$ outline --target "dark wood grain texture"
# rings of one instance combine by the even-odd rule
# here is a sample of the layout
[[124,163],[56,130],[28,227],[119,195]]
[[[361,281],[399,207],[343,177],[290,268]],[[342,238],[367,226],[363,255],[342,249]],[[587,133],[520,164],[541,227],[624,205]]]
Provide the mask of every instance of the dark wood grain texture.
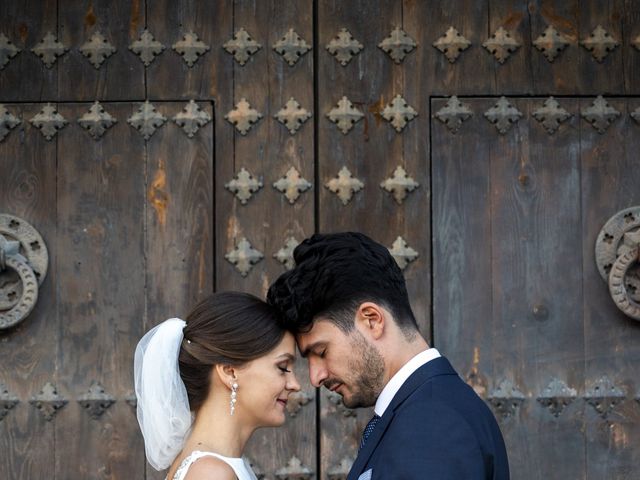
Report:
[[[625,398],[606,419],[601,417],[591,405],[585,404],[585,417],[586,471],[588,480],[610,478],[631,479],[637,474],[638,450],[632,447],[640,437],[638,402],[632,399],[638,395],[637,366],[640,359],[640,330],[637,323],[619,312],[609,294],[607,286],[598,273],[593,252],[598,233],[608,219],[620,210],[639,204],[637,153],[639,147],[638,126],[626,113],[629,107],[637,105],[637,100],[608,99],[611,106],[624,113],[604,134],[600,134],[584,121],[580,123],[581,135],[580,153],[582,170],[582,232],[583,268],[585,352],[585,387],[589,388],[605,374],[625,394]],[[582,108],[591,104],[592,98],[579,101]]]
[[46,68],[42,61],[31,51],[42,39],[49,32],[60,37],[57,28],[57,3],[52,0],[36,0],[32,1],[8,1],[0,3],[0,33],[4,34],[14,45],[21,50],[0,72],[0,101],[4,102],[17,101],[37,101],[52,100],[56,98],[57,90],[58,61],[50,68]]
[[[59,14],[58,26],[60,33],[60,41],[71,47],[69,52],[58,60],[59,99],[68,101],[121,100],[137,100],[144,97],[144,66],[138,57],[128,50],[128,46],[138,38],[145,21],[143,0],[98,2],[88,0],[79,2],[67,0],[58,3]],[[106,59],[97,70],[79,50],[97,31],[118,50]]]
[[[72,478],[79,475],[85,478],[141,478],[144,472],[142,439],[131,408],[123,399],[132,393],[132,367],[135,344],[142,334],[145,278],[144,273],[144,142],[141,136],[125,122],[132,109],[132,105],[107,103],[104,108],[119,121],[96,142],[75,122],[59,134],[57,143],[58,245],[57,249],[59,314],[56,328],[60,335],[57,361],[59,366],[60,390],[70,401],[55,420],[56,452],[55,477]],[[118,401],[98,419],[92,419],[77,401],[87,392],[93,382],[98,382]],[[67,104],[60,106],[60,114],[74,121],[88,110],[89,104]]]
[[[161,127],[146,144],[145,162],[146,191],[144,191],[146,272],[146,317],[144,323],[144,332],[171,317],[184,318],[195,304],[213,292],[214,253],[213,222],[213,169],[214,143],[212,122],[205,125],[191,138],[172,121]],[[169,119],[184,108],[184,103],[156,102],[157,110]],[[167,472],[158,473],[147,464],[147,478],[162,479]],[[198,102],[201,109],[213,117],[213,107],[212,103]]]
[[0,381],[20,401],[0,423],[0,449],[4,452],[0,461],[0,477],[24,479],[45,477],[50,473],[56,454],[54,439],[54,422],[49,422],[28,402],[48,382],[57,383],[59,362],[57,358],[59,333],[57,321],[57,289],[56,156],[56,142],[47,142],[38,130],[33,127],[26,121],[39,111],[40,106],[31,104],[15,105],[8,104],[7,108],[14,116],[20,118],[23,123],[12,131],[0,145],[0,213],[18,216],[28,222],[42,235],[49,253],[48,275],[39,289],[37,304],[31,314],[13,329],[0,333],[0,352],[3,360],[0,364]]
[[[300,241],[312,234],[314,227],[314,189],[318,188],[314,179],[314,117],[310,118],[293,134],[274,117],[292,97],[311,114],[315,112],[313,90],[313,50],[305,54],[291,67],[272,47],[292,28],[313,49],[320,48],[313,43],[312,2],[268,1],[257,0],[234,4],[233,27],[225,41],[242,27],[263,47],[242,67],[230,54],[224,52],[225,60],[233,62],[233,88],[221,97],[218,130],[220,141],[233,147],[233,151],[221,157],[217,166],[216,187],[216,204],[218,236],[216,275],[216,288],[220,290],[242,290],[264,297],[269,286],[286,269],[274,257],[290,236]],[[299,409],[294,417],[289,417],[284,428],[263,430],[256,433],[248,446],[248,455],[270,479],[295,456],[307,467],[316,472],[316,410],[315,391],[309,384],[306,362],[299,361],[296,372],[304,393],[314,400]],[[264,256],[244,278],[225,257],[244,236]],[[244,98],[263,116],[245,135],[241,135],[232,124],[222,118]],[[264,184],[244,206],[225,186],[243,167]],[[293,204],[273,186],[292,166],[311,184],[312,188],[302,193]]]

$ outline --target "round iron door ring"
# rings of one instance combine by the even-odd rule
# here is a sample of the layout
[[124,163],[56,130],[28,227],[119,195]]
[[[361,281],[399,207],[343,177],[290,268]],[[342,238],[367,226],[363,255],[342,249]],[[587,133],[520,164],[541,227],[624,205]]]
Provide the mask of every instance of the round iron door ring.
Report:
[[619,256],[616,260],[611,270],[608,283],[610,293],[614,301],[620,310],[628,316],[636,320],[640,320],[640,303],[636,302],[629,294],[626,283],[626,276],[629,269],[637,264],[639,259],[638,255],[640,252],[640,245],[627,251]]
[[17,272],[20,278],[23,287],[22,293],[15,306],[8,310],[0,312],[0,330],[11,328],[29,315],[33,309],[37,301],[38,295],[38,281],[33,271],[28,264],[17,256],[7,256],[4,262],[5,266]]
[[631,207],[618,212],[605,223],[598,235],[595,248],[596,260],[599,273],[608,284],[610,293],[617,307],[627,315],[640,321],[640,262],[638,258],[638,252],[640,248],[640,207]]
[[[38,284],[42,285],[48,269],[48,252],[46,246],[42,237],[34,227],[21,218],[6,214],[0,214],[0,235],[2,235],[9,241],[16,241],[20,243],[19,253],[25,258],[28,264],[34,272],[38,280]],[[17,303],[21,295],[21,289],[22,285],[17,275],[13,271],[11,275],[2,275],[0,272],[0,312],[14,307]],[[7,276],[13,277],[8,279]]]

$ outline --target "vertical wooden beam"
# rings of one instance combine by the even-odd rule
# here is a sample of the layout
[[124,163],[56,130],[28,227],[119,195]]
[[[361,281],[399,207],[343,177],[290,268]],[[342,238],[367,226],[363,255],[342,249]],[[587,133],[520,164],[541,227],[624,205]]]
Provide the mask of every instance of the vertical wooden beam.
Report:
[[[140,461],[143,447],[134,413],[124,400],[133,392],[132,368],[135,345],[142,334],[142,320],[144,313],[144,139],[125,122],[133,110],[131,104],[104,104],[105,109],[118,120],[99,141],[94,140],[77,124],[68,125],[57,137],[58,248],[57,253],[58,296],[59,300],[58,321],[54,327],[60,334],[57,361],[59,365],[59,392],[69,399],[69,404],[59,412],[55,422],[56,456],[54,475],[58,478],[71,478],[81,472],[85,477],[111,476],[121,478],[143,476],[143,465]],[[78,400],[87,393],[93,382],[98,382],[117,402],[95,420],[79,405]],[[66,104],[59,107],[59,112],[73,123],[88,110],[90,104]]]
[[19,403],[0,422],[0,448],[3,452],[3,459],[0,463],[0,476],[7,478],[41,478],[49,476],[56,457],[54,428],[59,418],[48,423],[39,411],[28,402],[48,381],[58,385],[59,351],[58,339],[60,335],[56,319],[58,300],[56,291],[58,283],[57,260],[56,141],[47,142],[38,130],[27,122],[40,111],[41,106],[29,104],[17,105],[6,104],[6,108],[16,117],[22,120],[22,124],[14,129],[0,145],[0,213],[18,216],[29,223],[41,233],[49,253],[49,263],[47,276],[39,289],[38,302],[29,316],[12,330],[0,333],[3,360],[0,364],[0,382],[4,383],[10,393],[19,399]]

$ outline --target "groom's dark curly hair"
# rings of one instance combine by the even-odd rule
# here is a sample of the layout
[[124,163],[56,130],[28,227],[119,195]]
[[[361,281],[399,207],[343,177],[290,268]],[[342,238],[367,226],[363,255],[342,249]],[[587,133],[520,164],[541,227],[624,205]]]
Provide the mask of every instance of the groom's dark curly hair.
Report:
[[281,275],[270,287],[267,296],[267,301],[277,309],[285,328],[295,334],[308,331],[312,328],[314,319],[319,316],[328,318],[346,334],[354,328],[354,313],[362,302],[371,301],[383,306],[393,314],[396,322],[406,335],[412,336],[418,329],[410,304],[404,278],[400,269],[387,248],[361,233],[346,232],[331,234],[316,234],[305,240],[294,250],[295,267]]

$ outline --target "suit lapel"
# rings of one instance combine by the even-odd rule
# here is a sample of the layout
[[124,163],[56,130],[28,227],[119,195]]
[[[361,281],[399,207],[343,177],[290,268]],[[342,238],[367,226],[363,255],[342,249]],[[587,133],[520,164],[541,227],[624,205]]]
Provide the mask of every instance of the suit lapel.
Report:
[[355,480],[362,471],[373,452],[381,440],[385,432],[395,415],[395,411],[404,401],[409,396],[420,386],[431,378],[440,375],[457,374],[446,358],[440,357],[427,363],[416,370],[404,383],[398,391],[366,442],[364,447],[360,451],[348,475],[348,480]]

